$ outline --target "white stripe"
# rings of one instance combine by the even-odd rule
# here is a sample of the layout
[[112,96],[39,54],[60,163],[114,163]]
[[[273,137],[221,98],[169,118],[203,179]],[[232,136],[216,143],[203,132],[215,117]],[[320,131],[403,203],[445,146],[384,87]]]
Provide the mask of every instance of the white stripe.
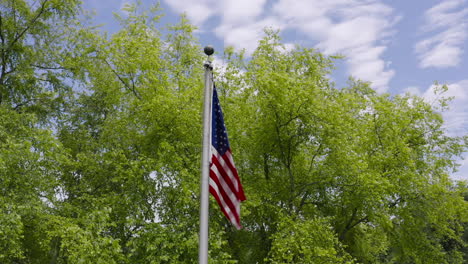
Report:
[[219,172],[218,168],[217,167],[213,165],[211,168],[211,172],[212,170],[216,176],[216,177],[221,185],[222,189],[223,189],[230,199],[233,205],[236,206],[237,202],[238,204],[238,199],[234,192],[233,192]]
[[227,152],[226,150],[225,156],[227,156],[229,160],[233,167],[235,167],[234,161],[232,155],[232,153],[228,150]]
[[[231,163],[233,168],[236,168],[232,155],[231,151],[229,150],[227,151],[226,151],[225,155],[228,159],[230,163]],[[238,186],[240,183],[240,179],[238,177],[234,177],[236,178],[235,180],[236,188],[239,189]]]
[[[223,178],[221,171],[225,171],[227,174],[228,167],[227,169],[220,164],[221,167],[219,167],[214,164],[212,164],[210,168],[217,176],[218,179],[222,180],[221,184],[225,183],[224,184],[223,188],[229,190],[230,193],[233,193],[238,201],[237,195],[236,194],[238,193],[233,190],[232,189],[227,182],[227,178],[226,180],[224,176]],[[234,182],[232,182],[232,183],[235,187]]]
[[235,217],[232,211],[229,207],[225,202],[223,197],[220,192],[217,184],[210,178],[209,184],[214,190],[217,194],[219,199],[220,199],[221,205],[221,207],[225,209],[226,212],[229,216],[230,220],[234,219],[235,221]]
[[219,191],[217,184],[210,178],[210,180],[209,184],[214,190],[218,195],[219,200],[221,203],[221,205],[224,209],[228,215],[231,222],[233,224],[237,227],[239,228],[236,219],[231,210],[226,204],[223,198],[223,197]]
[[[234,176],[228,165],[227,165],[225,161],[222,157],[213,146],[211,147],[212,151],[212,155],[216,156],[217,159],[220,164],[224,169],[229,177],[234,186],[236,194],[239,190],[238,182],[237,180]],[[230,155],[228,155],[229,158],[230,156],[232,161],[232,157],[231,155]],[[234,167],[234,163],[230,163],[232,164],[232,167]],[[229,153],[229,151],[225,152],[228,153]]]

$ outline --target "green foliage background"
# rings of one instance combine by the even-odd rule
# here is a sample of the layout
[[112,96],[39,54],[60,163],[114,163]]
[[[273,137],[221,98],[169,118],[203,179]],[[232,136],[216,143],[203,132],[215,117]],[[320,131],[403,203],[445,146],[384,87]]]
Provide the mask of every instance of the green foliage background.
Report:
[[[111,35],[82,23],[83,12],[78,0],[0,0],[0,263],[194,263],[197,259],[203,59],[202,50],[193,34],[195,27],[183,16],[178,24],[165,26],[158,22],[162,13],[157,6],[147,11],[137,6],[126,6],[128,16],[118,17],[122,29]],[[265,35],[250,59],[230,48],[219,54],[226,63],[223,68],[214,69],[236,163],[248,198],[242,205],[243,230],[237,231],[225,220],[212,199],[210,215],[210,263],[465,263],[468,259],[468,186],[466,182],[453,182],[449,176],[457,166],[456,161],[467,148],[468,137],[448,137],[444,130],[441,113],[450,103],[444,99],[431,106],[418,96],[377,94],[368,83],[351,79],[346,87],[336,88],[328,78],[338,57],[326,56],[315,50],[298,46],[289,51],[282,45],[278,32],[266,28]],[[438,92],[443,96],[446,86],[439,86]]]

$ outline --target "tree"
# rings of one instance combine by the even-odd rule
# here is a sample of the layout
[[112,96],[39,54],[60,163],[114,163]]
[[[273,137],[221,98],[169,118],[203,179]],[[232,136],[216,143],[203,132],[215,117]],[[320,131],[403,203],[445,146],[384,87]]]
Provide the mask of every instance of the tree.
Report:
[[[147,9],[140,5],[129,5],[124,8],[126,16],[117,17],[122,29],[109,36],[79,22],[80,7],[77,1],[42,0],[37,2],[4,0],[0,7],[1,72],[0,81],[0,263],[190,263],[196,261],[198,242],[198,210],[203,58],[200,46],[193,34],[195,29],[184,15],[178,24],[167,26],[165,35],[159,29],[160,6]],[[337,90],[328,78],[337,57],[324,55],[316,50],[297,46],[289,50],[283,46],[278,32],[268,29],[251,58],[226,48],[224,69],[215,69],[215,77],[235,159],[248,198],[242,209],[243,230],[236,231],[219,211],[213,199],[210,214],[210,263],[433,263],[462,263],[466,244],[467,206],[465,185],[454,183],[448,176],[456,166],[456,158],[466,150],[468,139],[447,137],[442,128],[443,121],[438,109],[417,96],[378,94],[368,84],[351,78],[347,86]]]
[[2,195],[0,201],[0,219],[2,220],[0,244],[0,261],[7,263],[43,263],[50,259],[51,240],[48,233],[55,231],[50,224],[56,220],[56,206],[58,181],[62,174],[62,166],[67,160],[67,156],[51,128],[57,115],[63,110],[65,101],[71,94],[71,87],[67,84],[70,78],[79,78],[79,71],[75,66],[80,60],[75,60],[77,53],[83,50],[69,41],[79,33],[75,17],[78,11],[78,1],[60,1],[44,0],[35,2],[18,0],[12,1],[4,1],[0,3],[0,126],[2,136],[0,151],[0,181]]
[[75,18],[80,9],[76,0],[57,1],[49,0],[43,0],[34,2],[21,0],[2,0],[0,13],[0,40],[1,44],[0,55],[1,68],[0,73],[0,103],[16,110],[25,112],[31,111],[37,114],[49,114],[52,110],[60,111],[58,103],[62,103],[72,90],[66,80],[70,78],[75,79],[79,77],[81,59],[76,58],[86,56],[82,49],[77,49],[77,42],[82,38],[72,41],[74,34],[78,34],[78,23]]
[[[254,251],[263,252],[263,259],[271,250],[283,221],[278,212],[282,212],[299,221],[327,219],[339,241],[338,246],[343,248],[361,263],[426,263],[435,259],[440,263],[458,263],[462,261],[459,249],[446,250],[447,240],[459,244],[461,234],[460,223],[465,222],[466,203],[454,189],[454,184],[449,177],[449,172],[455,168],[455,158],[466,150],[466,139],[446,137],[442,128],[443,120],[438,112],[420,98],[408,95],[391,96],[374,92],[367,83],[351,80],[348,88],[336,89],[325,77],[332,68],[332,60],[313,50],[298,47],[289,51],[283,48],[276,32],[267,31],[267,36],[260,43],[250,62],[244,68],[235,60],[227,69],[230,80],[221,85],[225,91],[227,126],[232,127],[233,149],[240,149],[240,169],[249,199],[245,219],[247,229],[261,237],[261,246]],[[240,245],[247,236],[233,234],[234,244]],[[300,240],[295,244],[283,246],[292,250],[300,246]],[[250,251],[240,247],[237,254]],[[235,116],[236,122],[230,121],[228,116]],[[236,77],[242,80],[233,81]]]

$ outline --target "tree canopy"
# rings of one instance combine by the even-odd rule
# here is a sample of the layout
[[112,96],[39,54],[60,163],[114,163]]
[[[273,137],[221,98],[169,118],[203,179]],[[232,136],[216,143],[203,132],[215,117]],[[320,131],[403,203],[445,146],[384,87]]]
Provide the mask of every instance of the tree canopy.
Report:
[[[159,22],[162,12],[158,6],[144,11],[137,5],[126,6],[127,16],[115,17],[121,24],[120,30],[110,35],[84,23],[80,2],[75,0],[0,0],[0,263],[195,263],[198,252],[199,169],[201,155],[203,76],[203,50],[194,35],[195,28],[184,15],[176,25],[163,25]],[[444,99],[431,105],[418,96],[379,94],[372,89],[372,84],[350,78],[346,87],[336,87],[329,77],[338,56],[328,56],[308,47],[285,48],[277,31],[266,29],[265,35],[250,58],[230,47],[216,56],[226,63],[214,72],[235,161],[248,199],[243,203],[241,220],[245,229],[237,231],[222,215],[213,199],[210,203],[210,263],[463,263],[468,261],[468,183],[452,181],[450,175],[457,167],[457,159],[467,150],[468,138],[447,136],[441,112],[451,103]],[[437,91],[442,95],[446,87],[441,85]]]

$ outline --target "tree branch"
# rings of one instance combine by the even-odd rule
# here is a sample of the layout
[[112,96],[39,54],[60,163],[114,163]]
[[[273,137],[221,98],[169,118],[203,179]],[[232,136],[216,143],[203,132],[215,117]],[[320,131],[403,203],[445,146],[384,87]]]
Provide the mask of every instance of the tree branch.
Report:
[[322,148],[322,144],[320,141],[319,146],[313,156],[311,160],[308,172],[309,174],[312,170],[315,159],[318,155],[320,152]]
[[123,79],[106,59],[103,59],[104,61],[109,67],[114,74],[120,81],[125,87],[127,89],[131,91],[137,98],[141,100],[142,99],[138,93],[136,92],[135,87],[133,82],[133,88]]
[[344,228],[341,232],[339,238],[341,239],[339,240],[344,240],[346,233],[353,228],[359,224],[368,220],[368,216],[363,216],[365,217],[361,218],[354,223],[353,222],[357,214],[358,210],[358,208],[354,208],[353,212],[351,217]]
[[74,68],[59,67],[54,67],[44,66],[33,64],[30,65],[30,66],[45,70],[74,70]]
[[46,0],[42,2],[37,14],[36,15],[24,29],[17,35],[16,36],[10,44],[9,42],[9,45],[7,49],[7,53],[15,43],[19,41],[19,39],[23,37],[24,35],[31,27],[40,17],[44,12],[46,10],[45,7],[47,2],[49,2],[49,0]]

